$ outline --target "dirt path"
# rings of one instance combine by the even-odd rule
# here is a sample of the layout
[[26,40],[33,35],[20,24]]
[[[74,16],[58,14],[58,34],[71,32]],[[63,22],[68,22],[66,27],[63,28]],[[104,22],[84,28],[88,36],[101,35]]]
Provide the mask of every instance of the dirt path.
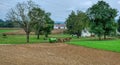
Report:
[[69,45],[65,44],[60,44],[61,43],[57,44],[36,44],[28,45],[30,44],[22,45],[0,45],[0,65],[120,65],[120,53],[116,53],[112,52],[104,51],[94,49],[86,48],[78,46]]

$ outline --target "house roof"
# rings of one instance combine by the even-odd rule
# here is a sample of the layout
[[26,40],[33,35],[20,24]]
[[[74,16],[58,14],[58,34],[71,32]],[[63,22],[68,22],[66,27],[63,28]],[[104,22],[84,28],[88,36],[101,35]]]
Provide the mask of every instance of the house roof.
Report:
[[66,27],[66,25],[64,24],[56,24],[53,26],[58,27]]

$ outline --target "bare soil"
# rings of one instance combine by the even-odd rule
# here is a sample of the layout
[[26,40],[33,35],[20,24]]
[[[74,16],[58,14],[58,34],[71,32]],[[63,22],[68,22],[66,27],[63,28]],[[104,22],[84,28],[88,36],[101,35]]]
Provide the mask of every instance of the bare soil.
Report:
[[59,34],[64,33],[65,29],[54,29],[53,31],[52,29],[52,34]]
[[76,46],[59,43],[53,44],[43,43],[45,44],[32,44],[16,45],[0,45],[0,65],[120,65],[120,53],[111,52],[107,51],[98,50],[89,48],[85,48],[80,46]]
[[[11,32],[7,32],[3,34],[10,35],[25,35],[26,34],[24,30],[23,29],[18,29],[18,30]],[[30,34],[32,35],[36,33],[32,32]]]
[[[16,29],[16,31],[11,32],[7,32],[3,34],[12,35],[25,35],[26,34],[24,30],[22,29]],[[59,34],[64,32],[66,30],[62,29],[54,29],[53,31],[52,29],[52,34]],[[29,34],[33,35],[36,33],[32,32]],[[7,28],[6,27],[6,29],[7,29]]]

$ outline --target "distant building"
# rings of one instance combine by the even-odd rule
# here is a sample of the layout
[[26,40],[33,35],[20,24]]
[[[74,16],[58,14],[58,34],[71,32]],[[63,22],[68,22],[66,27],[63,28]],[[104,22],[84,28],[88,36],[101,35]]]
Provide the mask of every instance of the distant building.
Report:
[[54,24],[54,29],[67,29],[66,25],[64,24],[56,23],[58,24]]
[[[81,37],[92,37],[90,36],[95,34],[90,33],[87,29],[83,29],[81,32]],[[77,36],[77,34],[73,34],[72,36]]]
[[116,31],[116,34],[119,35],[120,35],[120,33],[117,29]]
[[87,29],[83,29],[85,30],[82,30],[81,37],[90,37],[91,35],[91,34]]
[[[67,29],[66,24],[62,23],[58,23],[54,24],[54,29]],[[90,37],[91,35],[91,34],[87,29],[83,29],[85,30],[82,30],[81,35],[81,37]]]

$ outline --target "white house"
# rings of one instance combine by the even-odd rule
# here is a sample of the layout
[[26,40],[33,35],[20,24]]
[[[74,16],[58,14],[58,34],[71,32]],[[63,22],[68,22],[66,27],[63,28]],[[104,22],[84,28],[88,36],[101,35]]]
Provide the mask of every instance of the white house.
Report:
[[81,37],[90,37],[91,35],[91,34],[87,29],[83,29],[85,30],[82,30],[81,35]]
[[[90,37],[91,35],[91,34],[87,29],[83,29],[85,30],[82,30],[81,35],[83,37]],[[67,29],[67,28],[65,24],[54,24],[54,29]]]
[[116,34],[119,35],[120,35],[120,33],[117,29],[116,31]]
[[54,29],[67,29],[67,28],[65,24],[54,24]]

